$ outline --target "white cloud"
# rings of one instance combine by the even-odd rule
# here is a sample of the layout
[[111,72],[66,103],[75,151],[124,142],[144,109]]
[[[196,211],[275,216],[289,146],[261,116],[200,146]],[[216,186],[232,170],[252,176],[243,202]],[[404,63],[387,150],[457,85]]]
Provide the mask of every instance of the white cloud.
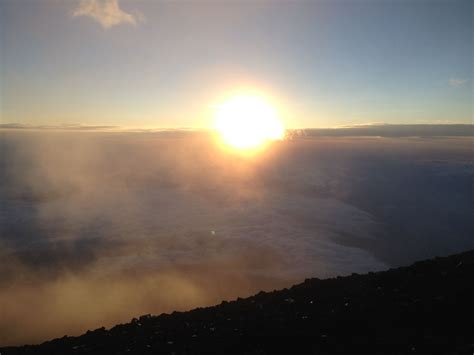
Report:
[[454,87],[458,87],[463,85],[469,80],[465,79],[456,78],[452,78],[450,79],[449,80],[449,85]]
[[139,13],[131,14],[126,12],[121,9],[117,0],[80,0],[79,4],[74,10],[72,14],[73,17],[82,16],[88,16],[99,22],[104,29],[107,29],[120,24],[128,24],[135,25],[144,20],[143,15]]

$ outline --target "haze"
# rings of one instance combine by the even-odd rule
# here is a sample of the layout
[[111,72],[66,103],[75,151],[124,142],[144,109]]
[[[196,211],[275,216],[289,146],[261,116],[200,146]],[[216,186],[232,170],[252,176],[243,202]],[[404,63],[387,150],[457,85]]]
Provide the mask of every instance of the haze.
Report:
[[289,286],[308,277],[324,277],[385,269],[435,255],[443,255],[473,247],[473,226],[471,218],[472,137],[430,138],[391,137],[379,138],[321,137],[308,132],[293,139],[275,143],[260,155],[250,158],[219,150],[213,135],[203,132],[172,131],[151,133],[112,132],[40,131],[5,129],[2,135],[0,210],[1,244],[0,331],[2,344],[35,342],[66,334],[77,334],[88,329],[127,321],[140,314],[188,309],[211,304],[260,291]]

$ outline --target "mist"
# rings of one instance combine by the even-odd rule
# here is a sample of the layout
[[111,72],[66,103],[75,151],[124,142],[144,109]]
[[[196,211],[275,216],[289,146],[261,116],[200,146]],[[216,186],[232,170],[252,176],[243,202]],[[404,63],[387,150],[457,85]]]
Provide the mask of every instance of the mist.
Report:
[[288,287],[309,277],[325,277],[381,270],[437,255],[444,255],[474,247],[470,192],[473,174],[471,137],[324,137],[309,133],[274,143],[255,156],[245,156],[220,149],[212,133],[180,131],[156,132],[119,132],[12,129],[1,131],[0,144],[0,345],[34,343],[65,335],[78,335],[86,330],[128,321],[141,314],[169,312],[206,306],[265,290]]

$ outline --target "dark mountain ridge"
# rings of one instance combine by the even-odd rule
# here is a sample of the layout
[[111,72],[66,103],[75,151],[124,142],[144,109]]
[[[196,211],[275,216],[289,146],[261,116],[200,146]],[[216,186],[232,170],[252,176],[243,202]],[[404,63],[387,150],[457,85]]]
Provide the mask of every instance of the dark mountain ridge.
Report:
[[100,328],[77,337],[64,337],[33,346],[11,347],[0,349],[1,355],[18,354],[252,354],[297,353],[332,354],[337,353],[382,354],[472,354],[474,350],[474,249],[460,254],[418,262],[408,267],[402,267],[381,272],[326,279],[309,279],[288,289],[270,292],[262,292],[250,297],[229,302],[224,301],[219,305],[157,316],[145,315],[126,324],[120,324],[108,330]]

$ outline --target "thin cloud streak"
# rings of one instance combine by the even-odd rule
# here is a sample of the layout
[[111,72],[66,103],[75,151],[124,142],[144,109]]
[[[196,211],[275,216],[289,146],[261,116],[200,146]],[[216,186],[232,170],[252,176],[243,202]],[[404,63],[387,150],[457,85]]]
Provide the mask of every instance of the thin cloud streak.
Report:
[[455,78],[451,78],[449,81],[449,85],[453,87],[458,87],[463,85],[469,81],[466,79]]

